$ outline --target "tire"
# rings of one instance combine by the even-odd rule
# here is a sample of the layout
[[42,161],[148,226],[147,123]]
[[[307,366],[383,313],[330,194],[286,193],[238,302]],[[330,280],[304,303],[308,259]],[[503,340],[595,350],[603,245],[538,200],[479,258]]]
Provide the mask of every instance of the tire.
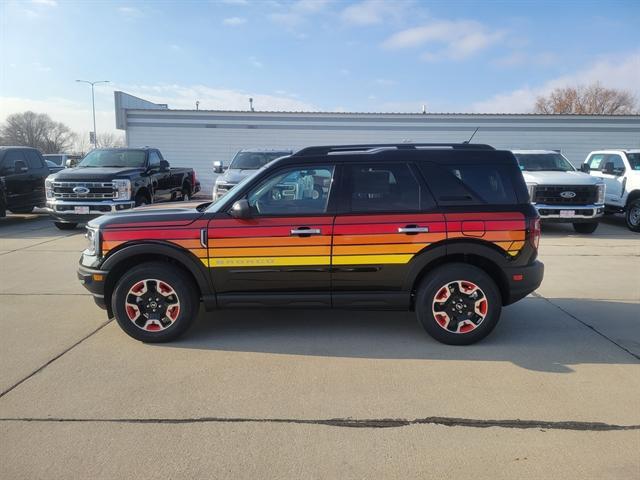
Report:
[[182,200],[187,202],[191,200],[191,190],[188,185],[185,184],[182,189],[181,192]]
[[78,224],[76,223],[58,222],[54,222],[54,225],[60,230],[72,230],[76,228]]
[[[181,269],[171,264],[163,262],[146,262],[135,267],[125,274],[117,282],[111,300],[111,306],[118,324],[132,338],[147,343],[156,343],[172,341],[181,336],[192,324],[197,316],[199,308],[199,300],[196,286],[191,278]],[[158,307],[158,311],[153,310],[154,305]]]
[[631,201],[625,210],[625,219],[627,226],[631,231],[636,232],[640,232],[640,197]]
[[144,193],[139,193],[135,198],[135,207],[146,205],[151,203],[148,198]]
[[416,310],[418,321],[429,335],[439,342],[451,345],[470,345],[486,337],[496,326],[500,317],[502,301],[497,285],[487,273],[475,266],[461,263],[452,263],[444,265],[429,273],[422,281],[417,289]]
[[10,209],[11,212],[15,214],[25,214],[32,213],[33,210],[35,206],[34,205],[30,206]]
[[586,234],[590,234],[594,232],[598,227],[599,223],[597,222],[590,222],[588,223],[573,223],[573,227],[574,229],[577,233]]

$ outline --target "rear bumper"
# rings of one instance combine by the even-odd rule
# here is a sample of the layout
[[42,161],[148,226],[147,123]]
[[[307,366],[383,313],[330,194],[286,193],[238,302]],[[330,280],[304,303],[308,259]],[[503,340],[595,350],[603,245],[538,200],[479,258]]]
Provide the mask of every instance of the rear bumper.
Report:
[[[135,202],[131,201],[101,201],[97,202],[93,201],[72,201],[50,200],[46,204],[48,213],[58,221],[70,223],[85,223],[90,220],[106,213],[118,212],[131,209],[135,207]],[[88,207],[90,211],[81,213],[81,209],[76,210],[76,207]]]
[[[600,204],[580,205],[557,205],[535,204],[534,205],[542,221],[549,222],[573,223],[586,222],[592,222],[601,217],[604,213],[604,205]],[[566,216],[560,212],[573,212],[573,216]]]
[[103,309],[108,309],[105,299],[105,282],[108,272],[101,270],[89,268],[80,264],[77,271],[77,277],[85,288],[91,293],[96,304]]
[[539,261],[534,261],[531,265],[520,267],[515,267],[505,268],[504,271],[507,277],[508,285],[509,289],[508,296],[505,300],[504,304],[509,305],[525,297],[537,289],[542,282],[544,274],[544,264]]

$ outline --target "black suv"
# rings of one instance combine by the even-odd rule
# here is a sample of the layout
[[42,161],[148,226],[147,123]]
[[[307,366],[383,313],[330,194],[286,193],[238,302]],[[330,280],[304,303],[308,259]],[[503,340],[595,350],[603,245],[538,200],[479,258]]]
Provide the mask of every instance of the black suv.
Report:
[[44,182],[50,172],[40,152],[36,148],[22,147],[0,146],[0,176],[4,182],[4,200],[0,202],[4,208],[0,208],[0,213],[5,209],[15,213],[30,213],[35,206],[45,206],[45,193]]
[[502,306],[517,301],[536,289],[542,281],[543,265],[536,260],[540,233],[538,213],[528,200],[527,189],[513,153],[482,145],[458,144],[403,144],[312,147],[272,162],[238,184],[220,200],[191,209],[148,210],[106,215],[90,222],[86,230],[90,245],[82,254],[78,274],[87,289],[130,336],[149,343],[175,339],[193,323],[201,301],[206,309],[283,307],[415,310],[422,325],[435,339],[448,344],[470,344],[486,336],[497,324]]

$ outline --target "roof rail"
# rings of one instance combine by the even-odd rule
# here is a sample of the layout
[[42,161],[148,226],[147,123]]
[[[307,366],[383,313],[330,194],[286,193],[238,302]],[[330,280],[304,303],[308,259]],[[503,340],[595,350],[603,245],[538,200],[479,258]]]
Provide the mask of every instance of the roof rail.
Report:
[[300,157],[342,152],[347,153],[351,152],[355,153],[360,152],[365,153],[371,151],[371,153],[392,149],[401,150],[438,149],[471,150],[495,150],[492,146],[484,144],[452,143],[399,143],[397,144],[364,144],[346,145],[324,146],[314,146],[305,148],[293,154],[293,156]]

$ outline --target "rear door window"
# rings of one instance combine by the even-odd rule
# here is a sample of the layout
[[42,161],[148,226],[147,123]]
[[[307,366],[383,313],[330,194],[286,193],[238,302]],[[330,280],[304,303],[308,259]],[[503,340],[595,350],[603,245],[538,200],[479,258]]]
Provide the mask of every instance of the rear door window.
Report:
[[497,165],[485,164],[481,165],[461,164],[438,165],[434,164],[422,164],[421,169],[439,205],[457,205],[480,204],[497,205],[518,203],[509,172],[511,169],[505,165]]

